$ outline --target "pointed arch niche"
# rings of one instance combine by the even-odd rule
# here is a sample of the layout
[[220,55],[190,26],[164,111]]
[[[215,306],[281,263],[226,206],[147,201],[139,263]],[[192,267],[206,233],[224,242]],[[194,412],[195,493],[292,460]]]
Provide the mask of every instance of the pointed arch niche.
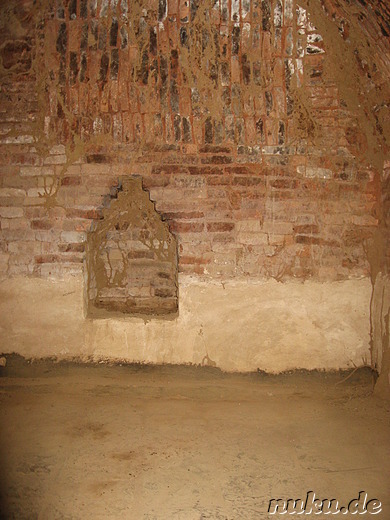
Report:
[[163,221],[149,197],[149,193],[143,189],[141,177],[131,177],[123,180],[118,191],[107,208],[103,209],[102,219],[97,222],[88,237],[87,254],[87,301],[88,317],[107,317],[115,313],[121,313],[127,315],[163,316],[176,314],[178,310],[178,289],[177,276],[178,268],[176,239],[169,230],[168,223]]

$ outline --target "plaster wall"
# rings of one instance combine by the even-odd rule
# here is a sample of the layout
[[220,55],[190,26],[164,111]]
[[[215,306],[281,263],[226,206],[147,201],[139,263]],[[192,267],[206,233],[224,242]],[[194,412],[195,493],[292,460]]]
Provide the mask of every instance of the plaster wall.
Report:
[[123,360],[128,362],[208,364],[229,371],[254,371],[258,369],[276,373],[291,369],[335,369],[351,367],[369,362],[370,321],[369,316],[371,285],[368,278],[346,280],[337,282],[293,281],[282,283],[273,280],[259,281],[237,280],[225,282],[205,281],[195,277],[181,276],[179,282],[179,315],[171,319],[151,319],[146,321],[138,317],[116,317],[104,319],[85,318],[84,283],[81,274],[54,280],[23,277],[3,280],[0,285],[0,341],[4,352],[14,352],[29,358],[47,357],[104,360]]

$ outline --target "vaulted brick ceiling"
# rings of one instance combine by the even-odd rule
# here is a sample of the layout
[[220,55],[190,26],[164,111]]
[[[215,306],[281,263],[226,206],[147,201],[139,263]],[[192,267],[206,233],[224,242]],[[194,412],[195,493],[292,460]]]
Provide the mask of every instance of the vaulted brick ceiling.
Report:
[[[390,8],[385,0],[301,0],[303,4],[313,16],[322,31],[328,34],[323,36],[332,61],[337,82],[346,101],[350,103],[350,108],[357,111],[362,108],[361,118],[366,117],[370,122],[370,133],[375,134],[374,138],[369,139],[369,144],[374,152],[371,157],[380,169],[389,152],[390,132],[390,119],[389,115],[390,95],[389,83],[390,59]],[[358,95],[353,106],[353,99],[354,93]]]

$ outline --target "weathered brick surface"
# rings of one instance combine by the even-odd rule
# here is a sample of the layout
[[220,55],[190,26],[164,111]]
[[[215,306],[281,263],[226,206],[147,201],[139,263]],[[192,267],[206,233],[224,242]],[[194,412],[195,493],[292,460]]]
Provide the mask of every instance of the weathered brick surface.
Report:
[[[22,2],[19,14],[24,31],[16,36],[10,26],[1,36],[2,80],[0,94],[0,269],[9,275],[22,274],[54,276],[83,269],[87,237],[123,179],[139,174],[157,210],[178,239],[179,271],[212,276],[260,276],[338,279],[369,274],[364,248],[378,224],[380,201],[386,206],[389,197],[381,197],[378,172],[362,160],[368,146],[355,114],[345,106],[335,79],[324,74],[326,60],[331,60],[320,32],[310,23],[310,16],[293,1],[187,3],[166,1],[129,2],[57,2],[54,11],[37,10],[30,1]],[[381,43],[386,34],[386,10],[380,1]],[[144,294],[146,298],[171,298],[168,288],[159,288],[154,295]],[[102,307],[111,299],[109,291],[100,293]],[[140,264],[148,259],[129,251]],[[341,21],[344,13],[334,11]]]

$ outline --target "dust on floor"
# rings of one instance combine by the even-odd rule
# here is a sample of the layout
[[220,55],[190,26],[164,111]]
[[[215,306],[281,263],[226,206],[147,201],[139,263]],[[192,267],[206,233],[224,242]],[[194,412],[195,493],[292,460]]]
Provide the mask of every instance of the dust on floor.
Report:
[[314,491],[318,498],[335,498],[346,505],[363,490],[382,502],[382,512],[374,518],[390,519],[389,405],[371,396],[372,377],[369,371],[358,372],[339,385],[345,374],[295,373],[276,376],[225,374],[211,368],[84,365],[72,363],[28,362],[10,358],[6,368],[1,368],[0,387],[1,464],[0,479],[2,519],[187,520],[256,520],[278,517],[267,514],[269,502],[272,498],[305,498],[308,491]]

